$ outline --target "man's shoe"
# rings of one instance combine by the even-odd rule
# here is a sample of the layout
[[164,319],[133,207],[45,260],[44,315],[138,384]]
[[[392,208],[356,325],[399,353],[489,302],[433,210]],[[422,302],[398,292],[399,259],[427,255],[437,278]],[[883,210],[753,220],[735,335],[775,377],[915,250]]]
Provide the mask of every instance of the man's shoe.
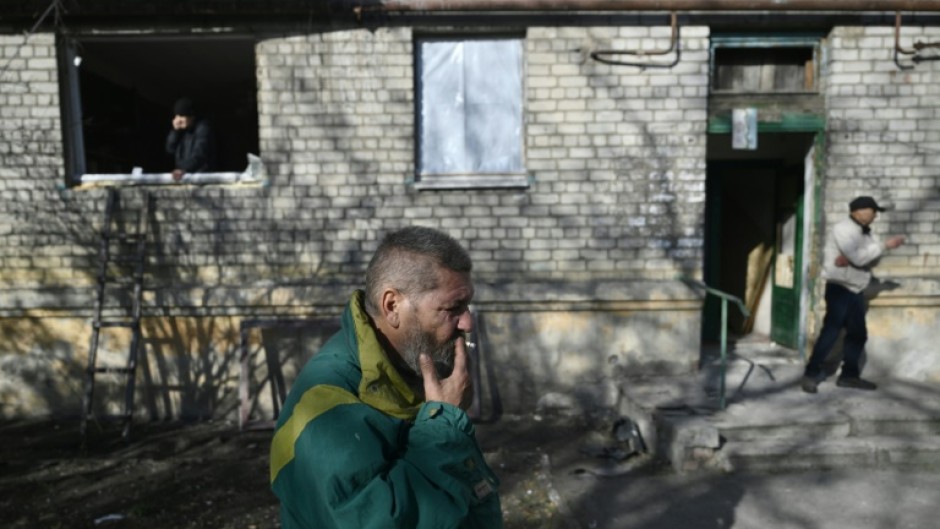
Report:
[[877,385],[874,383],[858,377],[841,377],[837,379],[836,385],[840,387],[872,391],[877,389]]
[[802,391],[813,394],[817,393],[818,380],[814,377],[804,376],[801,381],[801,387]]

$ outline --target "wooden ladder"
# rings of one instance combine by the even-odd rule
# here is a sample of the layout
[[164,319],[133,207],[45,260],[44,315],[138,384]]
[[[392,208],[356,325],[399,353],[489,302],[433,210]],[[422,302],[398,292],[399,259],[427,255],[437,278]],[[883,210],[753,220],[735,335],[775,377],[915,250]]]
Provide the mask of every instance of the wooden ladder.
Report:
[[[96,295],[85,379],[81,424],[80,428],[83,446],[87,438],[87,426],[90,419],[98,423],[99,419],[116,420],[123,424],[122,439],[128,442],[133,418],[136,371],[142,334],[140,322],[146,248],[147,230],[153,207],[153,199],[150,193],[145,193],[143,197],[144,203],[138,211],[137,221],[121,218],[129,211],[122,207],[119,188],[109,187],[108,191],[104,222],[100,233],[99,260]],[[95,410],[94,396],[97,377],[102,375],[116,375],[124,377],[124,395],[123,412],[116,415],[99,415]],[[107,328],[124,329],[131,333],[129,349],[124,365],[99,365],[98,352],[101,330]],[[133,231],[128,232],[131,225],[135,225]],[[116,296],[118,303],[110,302]]]

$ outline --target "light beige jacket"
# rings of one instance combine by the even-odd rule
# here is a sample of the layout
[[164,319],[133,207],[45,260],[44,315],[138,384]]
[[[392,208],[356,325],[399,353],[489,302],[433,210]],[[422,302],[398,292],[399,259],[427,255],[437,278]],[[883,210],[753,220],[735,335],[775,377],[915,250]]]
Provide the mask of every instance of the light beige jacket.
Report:
[[[856,293],[860,292],[866,288],[871,280],[872,275],[871,271],[887,248],[872,231],[868,234],[863,234],[863,228],[851,218],[847,218],[833,225],[826,239],[822,276],[826,281],[839,284]],[[838,267],[835,263],[836,259],[840,254],[846,257],[851,264],[844,267]]]

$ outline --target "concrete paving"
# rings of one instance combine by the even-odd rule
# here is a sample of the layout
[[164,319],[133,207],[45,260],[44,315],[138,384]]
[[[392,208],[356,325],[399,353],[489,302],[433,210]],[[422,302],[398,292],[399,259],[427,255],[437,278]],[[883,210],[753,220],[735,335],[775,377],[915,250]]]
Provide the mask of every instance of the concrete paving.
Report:
[[940,516],[940,472],[844,469],[828,471],[817,470],[785,473],[682,474],[638,472],[615,478],[553,473],[554,486],[565,503],[569,529],[668,529],[683,528],[706,529],[790,529],[925,529],[937,527]]
[[609,456],[617,445],[610,431],[585,431],[563,443],[551,444],[551,428],[541,437],[554,497],[564,517],[566,529],[639,528],[717,528],[884,529],[940,527],[940,386],[905,380],[871,378],[881,385],[875,392],[838,388],[833,377],[820,385],[818,394],[805,394],[799,387],[803,364],[791,355],[757,353],[737,356],[729,363],[726,382],[727,407],[720,409],[718,371],[713,364],[692,376],[622,381],[620,414],[637,421],[650,452],[622,460]]
[[620,413],[636,420],[655,455],[671,462],[675,470],[682,472],[714,467],[725,470],[746,469],[781,470],[800,468],[826,468],[940,464],[940,386],[899,379],[873,379],[881,385],[877,391],[863,391],[836,387],[834,376],[820,384],[818,394],[807,394],[800,390],[802,363],[797,358],[757,354],[734,356],[727,365],[725,386],[725,409],[720,406],[720,369],[714,362],[695,375],[624,381],[620,386],[624,396]]

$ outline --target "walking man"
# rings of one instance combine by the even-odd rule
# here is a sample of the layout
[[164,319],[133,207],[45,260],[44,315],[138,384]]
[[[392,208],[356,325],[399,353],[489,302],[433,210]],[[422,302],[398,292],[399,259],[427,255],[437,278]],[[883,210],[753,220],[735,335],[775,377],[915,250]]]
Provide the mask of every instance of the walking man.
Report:
[[866,304],[863,291],[868,285],[872,276],[871,271],[885,251],[901,246],[906,238],[902,236],[892,236],[882,243],[869,227],[879,212],[885,211],[871,196],[859,196],[849,203],[850,216],[835,224],[828,235],[825,246],[822,276],[826,281],[825,291],[826,311],[822,328],[805,369],[801,385],[802,390],[808,393],[816,393],[818,384],[823,377],[823,365],[828,354],[837,340],[841,329],[845,329],[842,367],[836,386],[865,390],[875,390],[877,385],[861,378],[860,359],[868,335],[865,320]]

